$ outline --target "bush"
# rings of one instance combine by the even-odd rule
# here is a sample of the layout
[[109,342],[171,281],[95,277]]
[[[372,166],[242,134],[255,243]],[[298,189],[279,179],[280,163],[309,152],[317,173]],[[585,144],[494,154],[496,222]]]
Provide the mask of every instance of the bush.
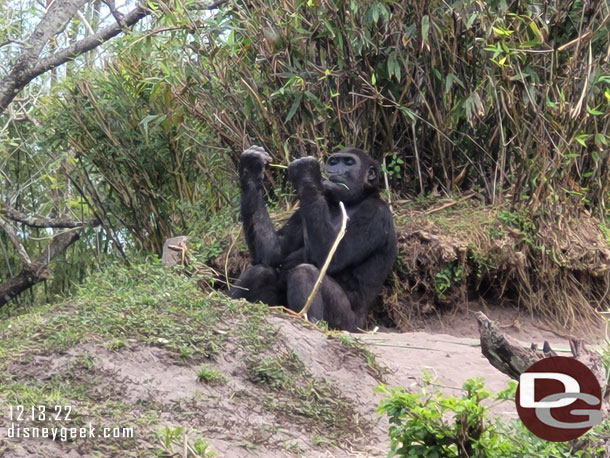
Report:
[[[577,456],[596,457],[604,450],[595,442],[599,431],[608,429],[608,423],[599,426],[578,440],[560,443],[548,442],[538,438],[527,430],[519,420],[509,423],[502,422],[490,423],[487,417],[488,408],[480,402],[491,397],[489,392],[485,391],[482,379],[478,378],[466,380],[462,387],[463,393],[462,397],[444,396],[432,385],[430,377],[426,374],[423,380],[423,387],[421,393],[408,393],[402,388],[387,389],[383,384],[375,390],[386,396],[381,402],[378,412],[389,417],[390,457],[478,457],[482,458],[511,457],[518,458],[530,456],[560,457]],[[511,381],[509,387],[496,397],[501,402],[515,397],[516,383]]]

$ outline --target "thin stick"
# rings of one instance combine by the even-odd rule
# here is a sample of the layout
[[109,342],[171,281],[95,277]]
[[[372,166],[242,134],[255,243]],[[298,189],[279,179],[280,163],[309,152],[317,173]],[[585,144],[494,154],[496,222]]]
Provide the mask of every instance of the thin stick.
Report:
[[304,307],[299,313],[300,316],[306,316],[307,313],[318,291],[330,263],[337,249],[340,242],[344,236],[346,231],[346,226],[348,218],[343,202],[338,202],[342,213],[342,220],[340,229],[335,240],[321,269],[318,277],[308,298]]
[[422,177],[420,161],[417,143],[415,124],[415,121],[411,121],[411,125],[413,140],[414,151],[416,159],[416,164],[419,182],[420,188],[420,194],[424,195],[424,189]]
[[[229,290],[232,286],[230,283],[228,273],[228,266],[230,253],[232,250],[236,242],[237,238],[236,236],[232,241],[227,251],[227,252],[224,265],[224,271],[227,288],[228,286]],[[242,228],[240,227],[238,238],[240,234],[241,235]]]
[[383,159],[383,171],[385,187],[386,187],[388,203],[391,213],[393,213],[392,201],[391,196],[387,171],[386,160],[386,156],[384,156]]
[[288,166],[281,164],[271,163],[267,164],[271,167],[286,169],[288,168]]

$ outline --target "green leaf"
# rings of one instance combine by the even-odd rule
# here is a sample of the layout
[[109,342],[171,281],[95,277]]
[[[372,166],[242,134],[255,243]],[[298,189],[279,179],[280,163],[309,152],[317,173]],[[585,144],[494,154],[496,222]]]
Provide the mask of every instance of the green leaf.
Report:
[[587,145],[585,141],[588,137],[590,135],[586,134],[579,134],[575,139],[576,141],[584,147],[588,146]]
[[373,5],[371,13],[372,13],[372,18],[374,23],[376,23],[378,21],[380,12],[376,3],[375,5]]
[[608,144],[607,136],[601,133],[597,133],[599,134],[595,134],[594,141],[596,145],[597,146],[601,149],[603,146],[607,146]]
[[427,43],[428,39],[428,34],[430,26],[429,17],[428,15],[424,15],[422,18],[421,27],[422,37],[422,41]]
[[285,123],[289,122],[295,114],[300,105],[301,102],[303,97],[303,93],[300,92],[296,94],[296,95],[292,105],[288,113],[284,122]]
[[496,36],[501,38],[505,37],[509,37],[513,32],[512,30],[506,29],[500,26],[492,26],[493,31]]
[[594,108],[590,108],[587,104],[586,108],[587,112],[591,115],[596,116],[603,115],[604,113]]
[[475,12],[471,14],[466,24],[466,28],[469,29],[473,26],[472,25],[477,18],[478,18],[479,14],[478,12]]
[[387,61],[388,73],[390,77],[394,76],[398,82],[400,82],[401,76],[401,70],[400,65],[398,61],[396,52],[392,52],[389,56]]

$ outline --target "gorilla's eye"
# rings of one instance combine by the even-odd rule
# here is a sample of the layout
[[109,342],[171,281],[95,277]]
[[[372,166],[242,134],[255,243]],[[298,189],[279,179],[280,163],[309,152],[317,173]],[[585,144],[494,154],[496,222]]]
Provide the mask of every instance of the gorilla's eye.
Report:
[[355,160],[352,158],[349,157],[344,159],[346,160],[344,161],[347,166],[351,166],[355,164]]
[[336,165],[337,165],[338,161],[339,160],[335,157],[331,157],[328,161],[328,164],[333,166]]

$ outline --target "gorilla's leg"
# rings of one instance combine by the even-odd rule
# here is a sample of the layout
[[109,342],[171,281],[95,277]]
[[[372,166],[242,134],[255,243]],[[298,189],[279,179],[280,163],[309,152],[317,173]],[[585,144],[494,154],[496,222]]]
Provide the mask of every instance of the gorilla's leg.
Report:
[[258,264],[248,267],[240,276],[235,284],[228,293],[230,297],[235,299],[244,298],[250,302],[255,302],[260,301],[272,306],[285,304],[285,292],[281,285],[277,271],[271,267]]
[[[340,285],[330,277],[326,276],[323,280],[319,290],[308,312],[308,318],[312,320],[324,320],[333,328],[347,330],[353,332],[357,331],[356,315],[351,308],[349,300]],[[301,311],[305,304],[319,275],[319,271],[313,264],[299,264],[288,273],[287,288],[287,299],[289,308],[297,312]]]

